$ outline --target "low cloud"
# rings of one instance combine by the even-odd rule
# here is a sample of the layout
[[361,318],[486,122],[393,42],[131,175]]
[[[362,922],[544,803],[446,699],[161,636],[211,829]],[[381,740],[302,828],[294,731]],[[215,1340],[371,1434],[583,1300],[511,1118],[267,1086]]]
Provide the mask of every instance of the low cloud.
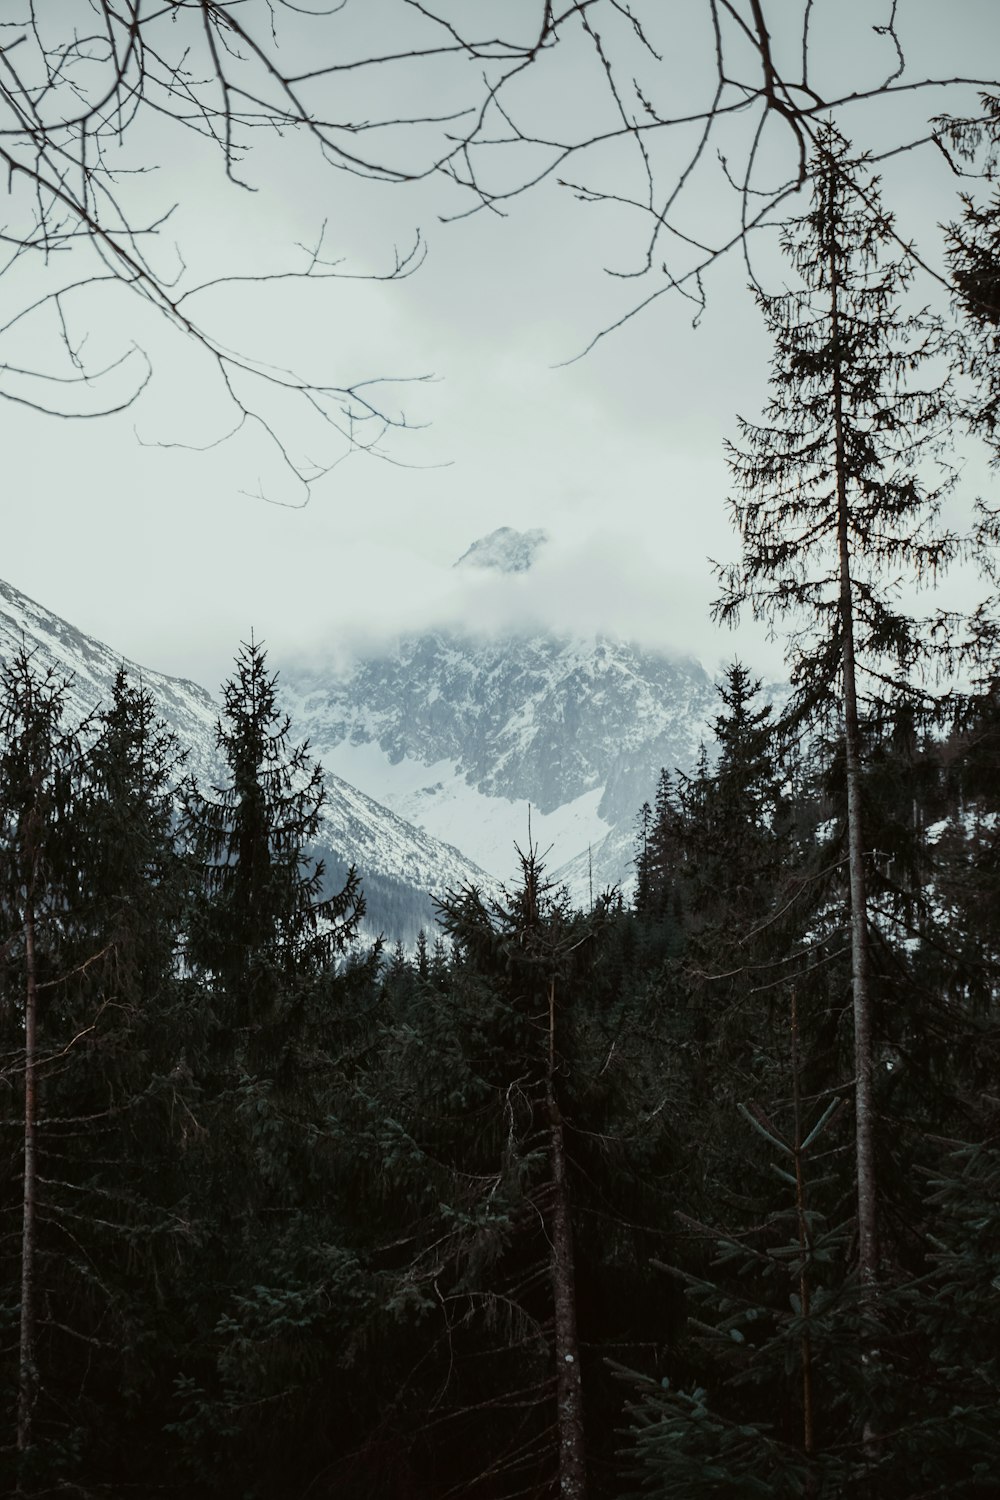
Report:
[[672,568],[668,560],[615,531],[599,528],[582,537],[568,537],[550,526],[551,539],[540,551],[530,571],[510,574],[486,569],[453,566],[454,559],[415,558],[408,549],[359,547],[357,560],[361,576],[377,578],[379,595],[388,606],[375,617],[338,611],[338,618],[312,622],[305,629],[279,630],[274,646],[300,663],[342,665],[352,657],[377,655],[403,636],[434,630],[492,636],[547,631],[579,637],[607,634],[676,656],[693,656],[714,673],[722,660],[739,655],[768,676],[781,672],[780,651],[766,643],[759,629],[721,630],[710,621],[710,606],[717,589],[707,561],[700,571],[684,566]]

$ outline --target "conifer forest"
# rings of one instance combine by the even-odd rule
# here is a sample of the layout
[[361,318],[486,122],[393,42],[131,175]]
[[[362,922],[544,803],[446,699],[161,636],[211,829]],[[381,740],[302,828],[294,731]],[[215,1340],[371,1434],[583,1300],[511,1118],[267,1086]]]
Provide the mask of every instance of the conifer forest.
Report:
[[[312,853],[323,779],[282,709],[280,677],[257,641],[240,648],[219,712],[220,784],[197,785],[144,684],[120,673],[113,697],[83,723],[68,715],[65,683],[23,651],[0,669],[0,1277],[3,1492],[25,1496],[328,1500],[607,1500],[975,1497],[1000,1494],[1000,710],[994,568],[1000,513],[986,496],[956,523],[954,440],[996,451],[1000,389],[1000,218],[995,195],[959,200],[949,239],[952,315],[926,312],[912,294],[916,266],[867,162],[831,125],[820,131],[800,212],[782,230],[784,292],[757,294],[773,355],[763,420],[733,424],[731,509],[740,561],[719,569],[719,618],[765,620],[787,643],[787,681],[771,703],[737,651],[719,686],[714,734],[693,771],[666,768],[636,817],[635,896],[610,889],[576,910],[527,840],[501,895],[470,887],[437,893],[438,923],[413,949],[362,940],[364,869],[332,883]],[[983,595],[962,615],[933,611],[933,581],[964,567]]]

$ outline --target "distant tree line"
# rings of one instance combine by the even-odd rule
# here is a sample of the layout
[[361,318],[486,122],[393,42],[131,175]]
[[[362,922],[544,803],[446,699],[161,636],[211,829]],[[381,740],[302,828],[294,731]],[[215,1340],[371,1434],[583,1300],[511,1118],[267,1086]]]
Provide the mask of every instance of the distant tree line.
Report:
[[259,643],[241,649],[219,718],[220,784],[198,787],[145,688],[120,673],[111,702],[82,724],[68,722],[65,686],[22,651],[0,671],[0,1173],[0,1298],[4,1484],[20,1496],[461,1497],[970,1497],[993,1493],[1000,1468],[1000,1014],[1000,716],[993,603],[959,620],[907,616],[895,580],[936,572],[970,543],[989,561],[997,513],[984,501],[971,539],[942,527],[934,460],[959,422],[995,443],[997,208],[968,203],[951,251],[964,329],[904,313],[910,263],[867,167],[831,129],[817,148],[811,211],[785,232],[801,288],[761,304],[775,340],[772,404],[732,452],[742,561],[722,576],[721,614],[747,607],[789,628],[790,696],[774,707],[738,661],[721,682],[714,751],[689,774],[666,773],[638,820],[635,900],[610,890],[580,912],[526,848],[515,885],[497,900],[470,886],[441,896],[438,931],[388,953],[356,939],[365,902],[355,870],[333,886],[310,855],[323,795],[319,770],[293,736]]

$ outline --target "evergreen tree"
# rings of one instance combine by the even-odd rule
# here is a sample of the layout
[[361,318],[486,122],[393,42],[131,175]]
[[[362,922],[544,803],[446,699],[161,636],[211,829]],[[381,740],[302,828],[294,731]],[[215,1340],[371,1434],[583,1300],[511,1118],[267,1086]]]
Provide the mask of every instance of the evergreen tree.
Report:
[[671,934],[676,943],[683,928],[683,905],[679,885],[679,873],[685,858],[679,833],[681,820],[678,800],[674,780],[666,768],[662,768],[658,778],[651,818],[644,839],[643,874],[645,878],[645,905],[642,914],[659,927],[664,935]]
[[[640,1302],[655,1323],[674,1296],[670,1288],[646,1289],[648,1248],[668,1242],[678,1166],[671,1148],[673,1109],[669,1048],[655,1044],[665,1018],[624,967],[621,929],[634,921],[612,898],[581,914],[547,883],[534,852],[522,861],[522,882],[495,902],[472,888],[450,894],[441,905],[452,957],[409,995],[396,983],[387,984],[382,1058],[372,1078],[369,1180],[381,1180],[391,1216],[382,1231],[393,1250],[395,1333],[384,1319],[379,1369],[396,1371],[396,1389],[382,1395],[388,1419],[372,1437],[369,1453],[387,1466],[401,1459],[388,1434],[403,1435],[411,1489],[494,1494],[614,1494],[614,1424],[621,1398],[600,1356],[605,1351],[652,1363],[650,1324],[631,1315]],[[385,1467],[364,1494],[392,1492]],[[404,1241],[390,1232],[402,1218],[409,1227]],[[345,1469],[341,1491],[354,1495]]]
[[244,1494],[262,1494],[282,1482],[268,1456],[276,1441],[284,1456],[284,1480],[291,1480],[288,1453],[275,1434],[297,1434],[294,1475],[303,1488],[328,1459],[332,1435],[321,1385],[304,1374],[321,1369],[328,1383],[339,1378],[327,1351],[349,1338],[355,1311],[367,1305],[367,1283],[357,1260],[357,1212],[343,1184],[354,1176],[349,1058],[369,1045],[358,1036],[373,989],[377,950],[366,965],[344,965],[343,958],[365,909],[354,868],[338,893],[324,895],[324,867],[308,853],[318,831],[323,798],[322,772],[304,745],[294,746],[261,645],[253,642],[238,654],[234,677],[226,684],[217,740],[228,775],[206,796],[189,780],[183,788],[185,838],[197,881],[188,917],[186,960],[209,1017],[210,1045],[198,1078],[203,1098],[196,1151],[200,1188],[196,1207],[204,1228],[197,1267],[202,1292],[195,1308],[200,1324],[178,1386],[181,1410],[171,1427],[182,1450],[187,1480],[215,1490],[229,1470],[240,1475]]
[[[190,1227],[176,1121],[191,1117],[182,1059],[197,1043],[175,981],[174,962],[183,885],[172,829],[176,747],[155,716],[151,698],[119,673],[111,704],[74,732],[61,724],[65,687],[18,657],[8,670],[3,726],[4,801],[8,822],[4,917],[16,916],[19,880],[24,949],[8,948],[9,969],[35,975],[35,1047],[31,1043],[31,1005],[25,1011],[28,1085],[33,1070],[39,1099],[34,1134],[37,1230],[25,1235],[24,1272],[35,1284],[22,1299],[25,1325],[35,1322],[40,1376],[33,1455],[21,1475],[22,1489],[43,1483],[133,1482],[146,1466],[172,1380],[170,1327],[178,1308],[163,1288],[175,1286]],[[33,1216],[26,1182],[26,1229]]]
[[119,669],[113,686],[111,702],[95,715],[96,736],[83,762],[82,796],[87,846],[92,852],[85,873],[84,905],[93,927],[113,943],[118,994],[131,996],[136,1010],[154,1011],[161,993],[174,979],[177,942],[188,875],[176,846],[176,797],[185,758],[175,737],[160,719],[151,692]]
[[[853,1018],[859,1279],[874,1310],[879,1279],[878,1200],[875,1172],[877,1102],[875,1098],[876,1004],[871,971],[868,863],[862,813],[863,716],[879,709],[887,695],[919,697],[915,673],[927,654],[919,623],[901,613],[895,598],[900,567],[924,581],[939,572],[956,553],[956,538],[934,527],[947,479],[935,489],[925,483],[926,459],[939,451],[947,402],[932,362],[939,344],[936,326],[922,315],[903,315],[899,305],[912,277],[912,260],[900,246],[864,160],[851,160],[846,142],[828,125],[816,144],[812,209],[783,232],[783,247],[803,280],[803,290],[758,299],[776,344],[772,381],[774,392],[763,427],[741,422],[745,448],[731,450],[732,468],[745,497],[731,506],[743,544],[743,562],[724,571],[718,616],[733,621],[744,604],[769,623],[791,615],[792,722],[833,720],[839,727],[846,785]],[[921,387],[918,377],[926,369],[932,381]]]
[[[1000,347],[1000,194],[994,189],[987,203],[978,202],[968,193],[961,194],[962,216],[947,226],[947,257],[957,305],[963,320],[962,332],[954,347],[957,367],[968,378],[967,395],[961,406],[966,423],[986,440],[996,459],[1000,458],[1000,381],[997,358]],[[949,122],[954,145],[969,164],[982,154],[981,175],[988,182],[995,182],[1000,148],[1000,98],[983,96],[984,116],[977,122]],[[992,509],[984,509],[984,515],[996,514]]]
[[191,780],[184,786],[185,830],[192,856],[202,873],[202,889],[190,915],[188,956],[195,969],[212,977],[217,986],[214,1006],[225,1047],[248,1062],[280,1020],[283,987],[326,966],[349,943],[365,910],[359,880],[353,866],[340,892],[324,896],[324,863],[311,861],[308,850],[317,835],[324,796],[322,767],[309,759],[308,744],[290,745],[290,719],[277,707],[276,674],[268,675],[263,645],[253,642],[240,648],[234,676],[224,685],[224,703],[216,737],[229,779],[206,796]]
[[426,982],[430,974],[430,965],[426,932],[422,926],[418,931],[416,950],[416,967],[419,980]]
[[586,919],[574,920],[565,901],[553,898],[534,849],[521,856],[522,881],[504,904],[487,904],[471,889],[441,905],[444,929],[459,946],[465,963],[477,976],[497,986],[497,998],[506,1010],[507,1057],[498,1056],[494,1088],[507,1073],[506,1093],[515,1082],[527,1113],[520,1148],[525,1154],[522,1173],[535,1156],[544,1181],[550,1253],[543,1273],[550,1286],[558,1492],[575,1500],[584,1500],[588,1483],[570,1188],[558,1073],[565,1064],[561,1035],[557,1037],[557,988],[561,1013],[570,953],[587,943]]
[[679,779],[677,797],[680,812],[679,839],[684,888],[683,903],[702,928],[712,927],[717,937],[738,932],[741,939],[768,908],[779,871],[789,854],[783,802],[787,778],[787,754],[770,705],[755,706],[762,686],[740,662],[731,663],[718,689],[722,707],[711,723],[718,752],[715,764],[710,769],[704,747],[695,775]]
[[634,865],[636,870],[636,890],[634,900],[634,909],[642,915],[647,915],[651,912],[652,898],[652,879],[650,842],[653,823],[652,807],[647,800],[637,815]]
[[796,829],[791,803],[795,784],[783,727],[759,700],[760,684],[736,661],[719,686],[720,708],[713,725],[719,752],[713,766],[704,751],[694,774],[679,777],[670,805],[672,878],[683,914],[683,935],[669,996],[675,1031],[681,1015],[689,1016],[684,1123],[693,1170],[678,1216],[685,1233],[670,1273],[685,1291],[687,1310],[660,1386],[621,1371],[635,1386],[628,1452],[634,1476],[669,1493],[796,1493],[818,1445],[844,1438],[835,1414],[842,1405],[843,1361],[830,1357],[831,1325],[843,1279],[843,1166],[813,1189],[810,1154],[830,1124],[829,1069],[819,1065],[819,1018],[827,1013],[815,971],[827,963],[813,927],[818,894],[808,876],[809,837]]
[[96,1273],[74,1297],[75,1324],[89,1342],[86,1379],[78,1376],[75,1407],[81,1437],[80,1476],[101,1475],[108,1484],[155,1473],[149,1451],[168,1413],[177,1348],[168,1331],[182,1323],[191,1245],[200,1233],[191,1213],[187,1142],[199,1105],[193,1076],[204,1042],[201,1014],[177,961],[188,874],[176,842],[176,795],[185,757],[159,717],[150,691],[118,670],[110,702],[93,717],[93,736],[82,758],[76,798],[79,897],[72,930],[71,971],[59,991],[68,1024],[82,1039],[63,1060],[49,1095],[48,1128],[60,1158],[60,1177],[75,1193],[77,1243]]
[[47,1023],[46,1011],[51,1009],[51,987],[60,983],[67,921],[78,895],[72,818],[79,767],[81,725],[71,729],[64,724],[67,683],[40,668],[23,647],[0,671],[0,896],[3,924],[5,1072],[19,1082],[21,1151],[21,1202],[15,1223],[11,1209],[5,1214],[4,1239],[8,1257],[15,1239],[19,1242],[19,1300],[16,1449],[29,1465],[39,1434],[39,1421],[51,1417],[45,1354],[40,1347],[48,1265],[40,1227],[45,1211],[41,1169],[40,1092],[47,1065],[69,1039]]

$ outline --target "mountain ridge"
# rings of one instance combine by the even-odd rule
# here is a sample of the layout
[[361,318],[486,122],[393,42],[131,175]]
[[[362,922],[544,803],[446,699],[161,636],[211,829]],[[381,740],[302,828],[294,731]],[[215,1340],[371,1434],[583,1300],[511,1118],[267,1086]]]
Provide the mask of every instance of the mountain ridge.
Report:
[[[401,635],[393,645],[361,654],[343,665],[312,659],[286,668],[285,681],[297,718],[327,768],[367,786],[379,801],[459,847],[501,880],[514,862],[514,844],[524,845],[530,807],[534,833],[557,878],[564,872],[575,900],[588,899],[590,883],[631,885],[634,823],[638,810],[653,795],[661,767],[692,769],[718,706],[715,682],[695,658],[623,641],[607,632],[562,633],[525,622],[524,628],[497,634],[443,625]],[[470,545],[456,565],[479,555],[495,589],[497,572],[510,575],[512,599],[520,600],[521,576],[531,569],[545,534],[501,527]]]

